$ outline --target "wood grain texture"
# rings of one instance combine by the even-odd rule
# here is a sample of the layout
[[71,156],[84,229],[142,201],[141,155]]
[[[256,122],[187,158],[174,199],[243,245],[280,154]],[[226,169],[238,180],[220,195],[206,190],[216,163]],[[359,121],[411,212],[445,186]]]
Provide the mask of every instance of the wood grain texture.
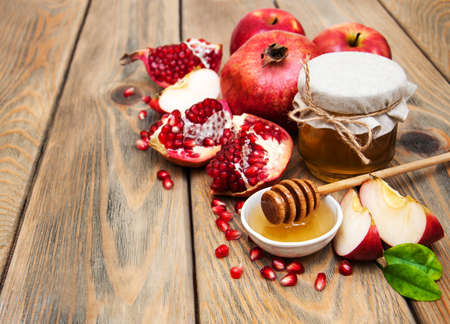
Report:
[[[387,38],[392,50],[393,59],[401,64],[407,72],[410,80],[418,85],[416,93],[409,101],[410,113],[406,122],[399,125],[398,142],[393,164],[398,164],[449,151],[450,147],[450,86],[442,76],[409,38],[379,4],[367,0],[363,1],[317,1],[313,3],[306,1],[299,1],[295,2],[279,0],[279,5],[296,15],[305,26],[306,30],[314,31],[307,36],[315,37],[322,29],[338,23],[350,21],[357,21],[372,27],[382,33]],[[410,195],[430,208],[440,221],[445,231],[450,227],[450,186],[449,167],[448,163],[420,171],[416,171],[387,180],[391,185],[402,193]],[[445,270],[443,276],[438,284],[442,291],[442,300],[433,303],[413,302],[411,304],[418,319],[426,323],[445,323],[450,316],[450,305],[449,277]],[[449,269],[450,244],[448,234],[440,241],[432,246],[442,264],[444,269]],[[308,18],[312,15],[319,17],[325,25],[320,29],[314,29],[317,23]]]
[[[178,1],[105,1],[93,1],[76,51],[68,79],[32,192],[10,267],[0,298],[0,318],[2,323],[145,323],[191,323],[195,322],[192,255],[187,180],[184,170],[169,164],[155,153],[138,151],[134,146],[140,128],[146,126],[137,119],[137,112],[145,107],[138,96],[128,98],[131,105],[115,103],[111,98],[122,99],[123,88],[134,86],[140,94],[152,94],[158,89],[149,79],[142,65],[120,66],[119,59],[124,52],[151,45],[178,42]],[[155,175],[161,167],[171,172],[175,185],[171,191],[165,191]],[[157,118],[151,113],[151,119]]]
[[25,199],[48,124],[51,115],[64,79],[64,73],[68,66],[76,37],[80,27],[88,0],[72,1],[19,1],[0,1],[0,11],[2,15],[0,22],[0,219],[0,272],[2,272],[11,249]]
[[[211,199],[209,192],[210,181],[203,170],[195,170],[191,175],[195,255],[196,259],[199,318],[201,323],[281,323],[411,323],[415,321],[405,300],[389,287],[380,270],[371,263],[355,263],[355,273],[350,277],[343,277],[337,273],[337,259],[329,246],[320,252],[300,260],[305,266],[306,272],[299,277],[299,282],[296,287],[284,288],[277,282],[269,282],[261,278],[259,270],[263,265],[269,265],[271,260],[267,257],[255,263],[250,262],[248,254],[253,244],[247,242],[246,235],[238,241],[227,242],[215,224],[215,218],[209,206]],[[233,1],[221,2],[217,1],[210,5],[196,1],[183,1],[183,32],[187,37],[194,33],[207,33],[210,39],[227,43],[234,26],[240,17],[253,8],[244,6],[245,2]],[[277,1],[281,8],[286,9],[298,17],[309,36],[317,33],[325,27],[335,14],[335,4],[322,1],[290,1],[291,8],[283,8],[284,2]],[[284,177],[310,177],[296,151]],[[209,12],[209,20],[220,26],[220,32],[210,28],[203,30],[194,23],[196,18],[200,13],[200,9]],[[329,283],[323,292],[315,291],[313,285],[317,272],[325,272]],[[213,254],[216,247],[225,242],[230,246],[230,255],[224,259],[216,259]],[[242,263],[245,272],[240,280],[230,279],[229,268]],[[231,226],[243,230],[239,220],[236,215]],[[229,199],[229,208],[236,201]],[[268,6],[262,4],[256,7]]]
[[450,75],[450,51],[449,47],[450,41],[450,2],[446,0],[379,0],[396,20],[405,29],[407,33],[414,41],[426,54],[446,77],[449,79]]

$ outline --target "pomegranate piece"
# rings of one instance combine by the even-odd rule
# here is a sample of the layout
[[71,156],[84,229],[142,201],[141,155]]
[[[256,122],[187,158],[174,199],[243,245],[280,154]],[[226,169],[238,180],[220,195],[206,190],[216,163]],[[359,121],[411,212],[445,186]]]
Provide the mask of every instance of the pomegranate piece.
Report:
[[233,214],[225,210],[221,212],[220,212],[218,216],[222,219],[227,222],[231,221],[233,218]]
[[280,258],[274,258],[272,261],[272,267],[277,271],[282,271],[286,268],[284,260]]
[[243,266],[241,265],[233,267],[230,270],[231,277],[234,279],[238,279],[242,276],[243,272]]
[[276,279],[276,274],[274,270],[269,266],[264,266],[260,271],[261,274],[263,278],[268,280],[272,281]]
[[279,126],[271,122],[249,114],[242,115],[233,117],[233,131],[225,130],[221,139],[222,147],[215,157],[209,162],[206,168],[207,174],[213,178],[211,188],[214,194],[242,197],[248,196],[261,188],[269,185],[279,179],[286,168],[292,154],[293,142],[289,134]]
[[182,78],[188,73],[199,68],[206,68],[211,69],[217,72],[220,67],[222,56],[222,44],[213,44],[201,39],[190,38],[179,44],[166,45],[155,48],[147,48],[128,54],[124,54],[120,61],[122,65],[128,64],[137,60],[141,60],[144,64],[150,77],[159,85],[164,88],[175,83],[178,79]]
[[124,97],[126,97],[126,98],[131,96],[135,94],[135,89],[134,87],[130,87],[130,88],[125,89],[123,93]]
[[224,232],[225,233],[229,230],[230,226],[229,224],[220,218],[217,218],[216,220],[216,224],[220,231]]
[[235,204],[235,209],[236,213],[240,215],[241,211],[242,208],[245,202],[246,201],[237,201]]
[[229,249],[227,245],[223,244],[220,244],[215,250],[215,254],[217,258],[222,258],[228,256],[229,253]]
[[262,258],[264,254],[262,249],[261,248],[256,246],[251,249],[249,255],[250,255],[250,259],[252,262],[258,260]]
[[214,198],[211,203],[211,205],[212,207],[217,206],[224,206],[224,207],[226,206],[225,202],[222,201],[222,200],[215,198]]
[[162,181],[167,178],[170,178],[170,174],[165,170],[162,169],[157,172],[157,178]]
[[136,148],[142,151],[144,151],[148,150],[149,146],[149,144],[147,140],[141,138],[136,141]]
[[225,210],[226,212],[226,207],[222,205],[217,205],[219,206],[213,206],[212,209],[215,215],[220,216],[220,213],[224,212]]
[[145,120],[145,119],[147,116],[147,111],[145,110],[141,110],[138,114],[138,119],[141,120]]
[[302,264],[296,261],[294,261],[292,262],[286,266],[286,270],[290,273],[296,274],[300,274],[304,273],[305,270]]
[[297,278],[296,274],[290,273],[288,273],[288,274],[281,278],[280,280],[280,284],[283,286],[295,286],[297,283]]
[[315,280],[314,286],[317,291],[321,291],[325,288],[326,284],[326,277],[325,273],[321,272],[320,274],[319,272]]
[[[232,118],[226,103],[213,99],[206,99],[183,112],[176,110],[169,114],[162,115],[161,119],[150,126],[148,131],[149,135],[149,145],[156,150],[164,157],[170,161],[181,166],[198,167],[203,165],[213,158],[220,149],[221,145],[220,141],[225,131],[229,132],[232,125]],[[210,139],[215,142],[213,146],[205,146],[203,143],[206,138]]]
[[140,133],[140,138],[144,140],[148,140],[148,132],[144,130],[143,129]]
[[242,233],[238,230],[232,229],[227,229],[225,232],[225,237],[228,241],[233,240],[238,240],[241,236]]
[[344,260],[340,262],[338,267],[339,273],[345,276],[349,276],[352,275],[353,269],[352,271],[352,267],[349,261],[345,260]]
[[166,190],[170,190],[173,186],[174,185],[173,181],[169,178],[165,178],[163,181],[163,186]]

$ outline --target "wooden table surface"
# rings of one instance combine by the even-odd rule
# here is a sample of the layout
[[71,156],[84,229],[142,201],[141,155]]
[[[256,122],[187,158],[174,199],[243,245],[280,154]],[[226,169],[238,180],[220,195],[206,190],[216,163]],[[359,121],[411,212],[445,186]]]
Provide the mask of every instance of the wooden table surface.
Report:
[[[386,283],[380,270],[371,262],[354,264],[354,274],[349,277],[340,276],[336,270],[338,259],[329,247],[311,256],[300,259],[306,268],[296,287],[285,288],[260,278],[259,268],[270,261],[266,258],[255,263],[249,262],[248,251],[252,246],[245,237],[230,243],[230,257],[218,260],[213,250],[225,240],[217,230],[210,207],[209,181],[204,169],[186,169],[171,164],[152,151],[140,152],[134,146],[139,130],[151,123],[137,120],[137,113],[146,106],[139,100],[125,100],[122,95],[123,89],[134,85],[140,94],[154,95],[161,89],[150,80],[141,64],[120,66],[119,59],[123,53],[142,47],[176,43],[189,37],[198,37],[224,44],[224,62],[228,57],[229,39],[233,27],[244,14],[253,9],[275,6],[290,12],[298,18],[311,39],[325,28],[340,22],[359,21],[379,31],[388,39],[395,60],[405,68],[411,81],[418,85],[418,90],[409,102],[410,114],[406,122],[400,125],[394,165],[449,151],[450,142],[450,88],[449,84],[450,2],[445,0],[289,0],[261,1],[217,0],[72,0],[0,0],[0,200],[0,268],[1,274],[0,323],[249,323],[449,323],[449,236],[432,246],[445,269],[438,283],[443,298],[435,302],[415,302],[402,298]],[[411,195],[431,208],[447,231],[450,224],[450,185],[448,164],[396,177],[387,181],[402,193]],[[310,177],[296,152],[284,177],[297,176]],[[162,167],[172,174],[176,186],[170,191],[164,190],[155,173]],[[329,281],[323,292],[314,291],[313,282],[317,272],[325,272]],[[244,264],[245,272],[240,280],[230,279],[229,268],[240,263]],[[232,226],[242,229],[239,219],[235,216]],[[159,117],[154,113],[149,113],[152,121]],[[236,200],[228,199],[230,209]]]

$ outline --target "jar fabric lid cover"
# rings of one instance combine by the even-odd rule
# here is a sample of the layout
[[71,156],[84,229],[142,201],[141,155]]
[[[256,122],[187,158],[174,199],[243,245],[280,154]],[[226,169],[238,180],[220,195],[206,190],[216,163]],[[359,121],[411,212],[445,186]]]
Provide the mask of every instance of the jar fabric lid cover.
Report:
[[[372,130],[375,139],[391,131],[398,122],[405,120],[409,112],[406,102],[416,90],[417,86],[407,80],[404,70],[398,63],[379,55],[362,52],[336,52],[321,55],[308,62],[310,80],[309,85],[312,102],[328,112],[343,115],[357,115],[371,113],[384,109],[399,101],[394,108],[383,114],[371,117],[364,117],[357,120],[367,124]],[[307,106],[302,99],[306,83],[305,68],[299,73],[298,85],[299,93],[295,96],[293,106],[303,108]],[[322,121],[315,120],[307,123],[316,128],[333,128],[334,126]],[[367,128],[353,123],[349,128],[354,134],[361,134],[367,132]],[[310,111],[306,114],[314,115]],[[307,115],[302,117],[311,117]]]

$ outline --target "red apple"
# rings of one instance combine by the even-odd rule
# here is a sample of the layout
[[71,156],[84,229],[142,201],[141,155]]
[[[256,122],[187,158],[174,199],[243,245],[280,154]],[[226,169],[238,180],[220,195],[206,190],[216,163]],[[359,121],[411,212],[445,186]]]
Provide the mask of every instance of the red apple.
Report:
[[288,12],[274,8],[266,8],[252,11],[245,15],[237,24],[233,31],[230,43],[230,55],[234,53],[239,47],[255,34],[266,31],[275,30],[282,30],[305,35],[302,26],[298,20]]
[[384,181],[380,179],[374,179],[366,182],[361,186],[360,193],[360,198],[363,205],[368,208],[372,215],[382,240],[390,246],[394,246],[403,243],[418,243],[428,245],[440,239],[445,235],[442,227],[438,220],[429,210],[409,196],[404,197],[394,190]]
[[343,51],[356,51],[367,52],[384,56],[391,59],[391,50],[385,38],[378,31],[358,23],[344,23],[329,28],[321,32],[313,41],[317,46],[319,54]]
[[356,260],[375,260],[383,255],[383,248],[379,234],[370,214],[367,208],[363,208],[355,190],[351,189],[344,195],[341,204],[343,215],[343,222],[336,235],[333,242],[334,249],[337,255],[341,256],[347,259]]

